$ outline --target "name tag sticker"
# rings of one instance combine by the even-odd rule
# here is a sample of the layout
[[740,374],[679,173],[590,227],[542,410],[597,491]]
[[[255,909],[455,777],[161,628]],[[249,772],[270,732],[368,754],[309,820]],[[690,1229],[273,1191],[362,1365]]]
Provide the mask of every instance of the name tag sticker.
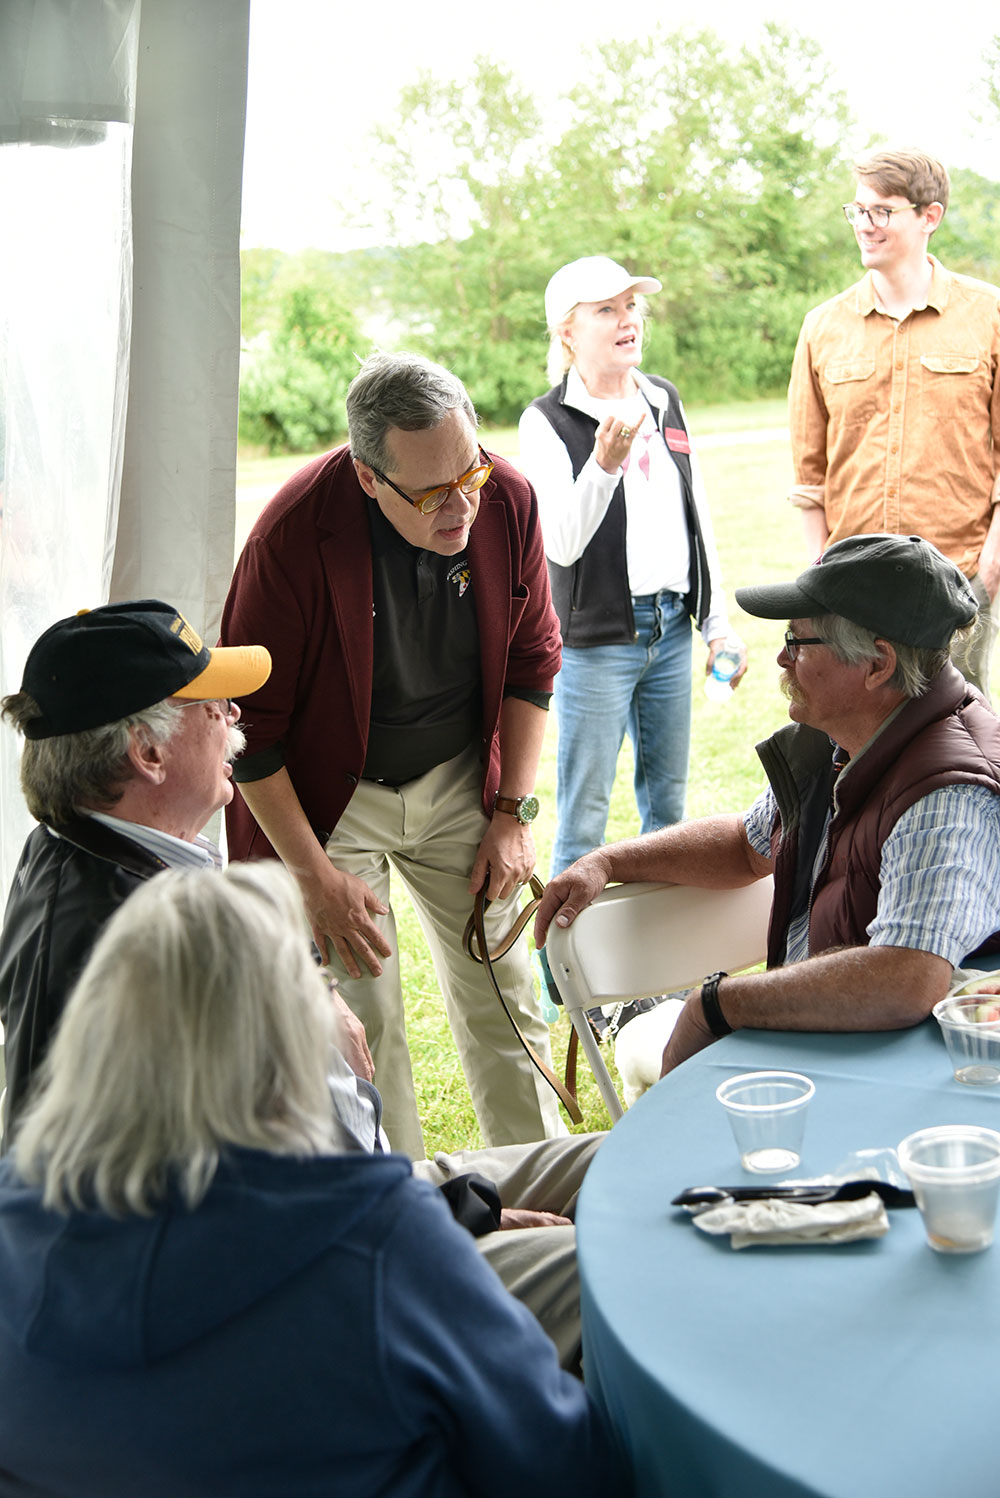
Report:
[[672,451],[683,453],[691,453],[690,438],[685,430],[664,427],[663,434],[668,447]]

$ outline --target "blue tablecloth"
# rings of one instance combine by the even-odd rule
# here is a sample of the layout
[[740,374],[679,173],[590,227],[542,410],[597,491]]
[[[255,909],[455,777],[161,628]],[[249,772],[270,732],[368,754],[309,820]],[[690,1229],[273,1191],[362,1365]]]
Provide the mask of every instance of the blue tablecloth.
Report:
[[710,1239],[668,1202],[683,1186],[763,1180],[742,1172],[725,1113],[713,1095],[720,1080],[737,1072],[775,1067],[803,1071],[815,1081],[799,1175],[827,1173],[852,1151],[895,1145],[910,1131],[925,1125],[974,1122],[1000,1129],[1000,1088],[968,1088],[954,1081],[937,1025],[932,1020],[908,1032],[840,1036],[743,1031],[713,1045],[658,1084],[616,1125],[589,1171],[577,1212],[586,1380],[621,1435],[637,1473],[639,1498],[897,1498],[996,1498],[1000,1488],[997,1430],[1000,1413],[1000,1246],[973,1256],[942,1256],[928,1249],[917,1210],[893,1210],[885,1238],[846,1246],[732,1249],[728,1238]]

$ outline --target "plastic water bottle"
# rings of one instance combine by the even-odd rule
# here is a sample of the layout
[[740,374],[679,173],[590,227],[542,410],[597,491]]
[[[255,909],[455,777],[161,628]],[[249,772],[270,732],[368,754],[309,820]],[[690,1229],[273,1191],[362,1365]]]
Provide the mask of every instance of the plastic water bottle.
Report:
[[548,985],[544,969],[538,951],[533,951],[532,956],[532,966],[539,985],[539,992],[540,1006],[543,1020],[550,1025],[558,1020],[563,1010],[555,1004],[549,993]]
[[741,656],[738,643],[728,638],[717,652],[713,664],[713,669],[706,679],[705,692],[711,701],[723,703],[728,702],[732,695],[731,680],[739,668]]

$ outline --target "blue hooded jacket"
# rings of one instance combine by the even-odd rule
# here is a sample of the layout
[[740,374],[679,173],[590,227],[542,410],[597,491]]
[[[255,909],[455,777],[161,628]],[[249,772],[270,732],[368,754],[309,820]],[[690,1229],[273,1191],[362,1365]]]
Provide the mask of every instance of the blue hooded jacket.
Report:
[[297,1498],[316,1495],[442,1498],[564,1492],[583,1498],[627,1491],[602,1425],[581,1385],[560,1370],[554,1349],[528,1311],[507,1293],[435,1191],[414,1179],[402,1156],[289,1157],[236,1149],[225,1157],[203,1202],[192,1212],[175,1198],[149,1217],[43,1211],[38,1190],[21,1182],[9,1158],[0,1163],[0,1493],[83,1498]]

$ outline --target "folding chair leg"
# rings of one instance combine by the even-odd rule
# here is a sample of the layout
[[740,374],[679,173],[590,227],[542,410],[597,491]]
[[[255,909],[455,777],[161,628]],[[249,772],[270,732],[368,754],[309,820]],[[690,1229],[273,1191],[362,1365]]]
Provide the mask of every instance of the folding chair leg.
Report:
[[601,1095],[613,1123],[622,1117],[624,1111],[613,1082],[605,1063],[600,1046],[591,1028],[585,1012],[578,1010],[570,1010],[570,1017],[595,1078]]

